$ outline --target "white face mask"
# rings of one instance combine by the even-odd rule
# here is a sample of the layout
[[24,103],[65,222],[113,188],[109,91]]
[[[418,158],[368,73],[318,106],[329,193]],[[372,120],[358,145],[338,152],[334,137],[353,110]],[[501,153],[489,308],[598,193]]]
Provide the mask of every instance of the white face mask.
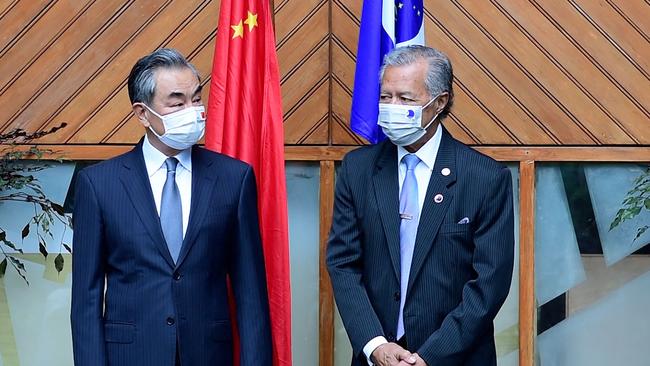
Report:
[[438,116],[439,112],[429,121],[425,127],[422,127],[422,115],[423,109],[427,108],[437,97],[437,95],[423,106],[402,105],[382,103],[379,104],[379,119],[378,124],[382,129],[384,133],[395,145],[402,146],[409,146],[417,141],[426,134],[426,130]]
[[176,150],[184,150],[194,145],[203,137],[205,129],[205,110],[204,106],[192,106],[163,116],[158,114],[149,107],[143,104],[151,113],[160,118],[164,126],[165,131],[163,135],[158,135],[150,124],[149,128],[159,139],[162,142],[169,147]]

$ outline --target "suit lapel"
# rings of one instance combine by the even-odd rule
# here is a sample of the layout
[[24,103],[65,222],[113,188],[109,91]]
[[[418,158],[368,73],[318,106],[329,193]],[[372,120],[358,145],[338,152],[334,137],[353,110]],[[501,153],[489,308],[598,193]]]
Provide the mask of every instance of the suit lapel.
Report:
[[142,140],[126,157],[124,163],[123,168],[120,174],[120,179],[137,213],[153,240],[159,252],[170,266],[174,268],[174,264],[166,244],[162,231],[158,214],[156,209],[150,182],[147,173],[142,150]]
[[374,188],[375,200],[379,209],[382,224],[385,234],[392,264],[396,278],[400,279],[400,248],[399,229],[400,225],[399,216],[399,197],[397,154],[395,145],[389,142],[385,142],[377,159],[376,166],[372,179]]
[[[427,190],[418,227],[412,263],[409,278],[408,290],[409,292],[416,278],[433,243],[450,203],[453,199],[453,192],[450,188],[456,180],[456,153],[453,139],[443,127],[443,133],[441,142]],[[449,169],[449,174],[445,176],[441,173],[444,168]],[[438,200],[442,197],[442,201]]]
[[215,185],[216,177],[208,173],[212,161],[204,158],[206,156],[200,152],[200,148],[195,145],[192,152],[192,189],[191,204],[189,220],[185,235],[177,263],[177,268],[181,265],[194,243],[200,227],[200,222],[205,216],[210,205],[209,198]]

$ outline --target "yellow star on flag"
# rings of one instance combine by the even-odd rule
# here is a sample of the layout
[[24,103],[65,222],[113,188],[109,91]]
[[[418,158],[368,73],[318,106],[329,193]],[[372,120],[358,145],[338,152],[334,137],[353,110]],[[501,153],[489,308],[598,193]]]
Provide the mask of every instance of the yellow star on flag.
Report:
[[258,26],[257,19],[257,14],[254,14],[249,11],[248,10],[248,15],[246,20],[242,23],[249,25],[248,26],[249,33],[255,26]]
[[234,33],[232,37],[232,39],[235,39],[237,37],[243,38],[243,34],[244,30],[242,22],[242,20],[241,19],[239,23],[235,25],[231,25],[232,30],[233,28]]

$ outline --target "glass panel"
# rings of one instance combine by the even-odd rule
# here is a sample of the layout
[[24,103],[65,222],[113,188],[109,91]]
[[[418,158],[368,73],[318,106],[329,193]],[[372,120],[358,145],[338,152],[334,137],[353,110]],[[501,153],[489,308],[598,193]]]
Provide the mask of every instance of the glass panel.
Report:
[[[640,201],[638,206],[647,208],[640,211],[638,215],[620,223],[616,228],[612,229],[610,224],[614,221],[622,202],[625,200],[627,191],[635,186],[635,180],[642,175],[641,167],[633,165],[623,166],[609,165],[585,166],[585,174],[593,207],[599,234],[603,248],[606,265],[612,265],[640,248],[650,241],[650,230],[643,233],[635,239],[639,228],[646,226],[650,223],[650,204],[647,203],[650,198],[650,193],[644,194],[645,202]],[[615,187],[619,189],[611,189]]]
[[495,331],[495,337],[497,353],[497,364],[500,366],[514,366],[519,365],[518,353],[519,347],[519,252],[519,173],[518,164],[507,164],[511,171],[513,183],[513,194],[515,223],[514,228],[515,234],[515,257],[512,281],[509,294],[505,302],[494,321]]
[[[568,213],[568,222],[560,223],[556,220],[536,221],[535,232],[560,231],[555,237],[575,238],[575,242],[567,239],[561,243],[544,240],[544,236],[536,236],[536,262],[557,260],[549,246],[565,253],[579,251],[579,260],[563,261],[561,266],[556,265],[557,276],[537,276],[537,291],[544,287],[554,287],[557,295],[543,303],[538,297],[538,364],[543,365],[563,366],[648,365],[647,340],[650,336],[650,318],[646,315],[650,304],[650,253],[647,232],[634,239],[638,231],[650,222],[650,201],[648,201],[650,173],[647,166],[635,164],[542,164],[537,169],[537,210],[547,207],[549,215],[554,212],[562,218]],[[550,284],[564,275],[571,276],[578,271],[584,272],[584,280],[562,285]],[[619,210],[626,207],[630,209],[621,211],[626,219],[619,224],[612,225]],[[632,191],[636,184],[644,182],[645,189]],[[559,175],[555,181],[545,180],[544,175]],[[555,194],[544,194],[554,189]]]
[[[25,254],[13,254],[24,263],[28,284],[19,276],[12,266],[8,265],[5,277],[0,280],[0,365],[72,365],[71,339],[69,322],[71,277],[70,272],[71,255],[62,248],[61,243],[71,243],[72,234],[71,230],[55,219],[50,227],[52,237],[30,224],[30,233],[23,241],[21,233],[28,221],[34,216],[35,208],[31,203],[3,201],[0,205],[0,220],[2,228],[6,231],[7,239],[19,245]],[[54,202],[64,206],[75,167],[74,163],[59,163],[49,162],[49,168],[31,173],[41,184],[42,189],[46,196]],[[38,234],[43,236],[50,254],[46,259],[39,253]],[[65,261],[63,270],[60,274],[55,270],[54,259],[60,251]],[[32,169],[44,163],[26,162],[27,168]],[[12,252],[8,247],[3,247],[5,251]],[[12,192],[4,191],[2,197]]]
[[[535,264],[537,289],[536,290],[537,299],[542,305],[584,280],[585,275],[580,258],[580,254],[566,195],[560,169],[556,167],[539,167],[536,174],[536,184],[535,235],[536,251]],[[543,228],[553,228],[552,230]]]
[[319,165],[316,163],[288,162],[286,167],[290,244],[291,288],[292,296],[292,349],[293,365],[314,365],[318,363],[319,317],[319,186]]

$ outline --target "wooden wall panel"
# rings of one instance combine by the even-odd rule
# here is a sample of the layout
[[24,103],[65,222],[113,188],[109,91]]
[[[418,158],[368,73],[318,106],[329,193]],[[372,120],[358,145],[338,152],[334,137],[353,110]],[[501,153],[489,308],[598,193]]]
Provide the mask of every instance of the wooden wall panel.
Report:
[[[170,10],[168,16],[160,22],[175,31],[163,36],[151,37],[139,37],[144,47],[148,47],[152,50],[163,45],[177,49],[185,55],[196,67],[200,74],[203,87],[202,97],[207,100],[209,93],[210,72],[214,53],[214,44],[216,36],[216,28],[210,25],[218,13],[218,3],[205,1],[186,1],[173,3],[177,8]],[[121,143],[126,142],[133,143],[137,142],[142,134],[142,126],[131,113],[129,108],[118,117],[122,118],[113,124],[113,128],[110,132],[100,135],[102,143]],[[101,124],[105,119],[98,115],[90,120],[88,133],[92,133],[92,127]],[[125,86],[122,91],[126,101],[113,101],[115,108],[119,110],[119,106],[125,103],[129,104]],[[152,39],[160,42],[152,45]],[[125,85],[127,70],[123,81]]]
[[[75,20],[74,24],[61,34],[52,46],[30,64],[25,60],[28,65],[26,68],[17,68],[15,76],[0,86],[0,104],[7,106],[0,111],[0,122],[5,131],[7,127],[22,127],[29,128],[29,122],[37,123],[39,121],[28,121],[25,115],[21,115],[33,101],[41,95],[67,68],[78,57],[83,53],[84,46],[89,40],[97,37],[104,30],[108,19],[104,19],[105,14],[112,14],[118,11],[123,4],[123,0],[107,0],[95,4]],[[49,101],[40,107],[56,108],[56,104]],[[21,43],[17,43],[13,47],[21,48]],[[16,65],[25,66],[21,62]]]
[[650,19],[650,6],[648,6],[647,2],[639,1],[629,1],[621,2],[623,1],[606,0],[606,3],[622,18],[633,28],[648,41],[650,32],[650,22],[647,21]]
[[[632,84],[633,90],[624,85],[628,77],[638,72],[628,63],[609,60],[616,52],[609,43],[598,37],[594,28],[579,27],[574,29],[579,22],[575,14],[555,19],[549,16],[548,9],[541,9],[538,4],[525,4],[517,2],[509,2],[501,5],[499,11],[509,17],[511,22],[516,23],[519,30],[526,35],[545,56],[547,66],[543,70],[559,69],[567,77],[562,79],[573,84],[576,96],[589,98],[592,102],[591,107],[601,118],[582,119],[586,126],[594,132],[599,128],[595,124],[608,125],[618,125],[634,143],[647,143],[649,135],[646,128],[644,133],[642,129],[645,121],[647,126],[649,115],[643,104],[649,103],[648,99]],[[569,32],[590,32],[591,36],[575,39]],[[570,109],[577,109],[582,107],[574,102],[574,98],[565,98]],[[589,53],[581,44],[583,43],[596,44]],[[640,85],[649,82],[645,80],[640,80]],[[603,65],[598,58],[610,64]],[[614,71],[622,77],[614,77]],[[645,49],[650,50],[646,41]],[[526,24],[525,29],[522,24]]]
[[[650,9],[648,1],[572,0],[559,2],[547,0],[516,1],[425,0],[426,43],[445,51],[454,63],[456,100],[453,112],[444,124],[457,138],[471,145],[575,145],[579,146],[610,145],[646,146],[650,144]],[[74,0],[26,1],[7,0],[0,3],[0,127],[0,133],[19,127],[37,131],[68,122],[69,126],[42,141],[49,144],[132,144],[140,138],[142,130],[130,111],[125,82],[132,64],[144,54],[163,45],[178,48],[197,64],[207,91],[218,18],[219,0],[160,1],[132,0]],[[350,130],[349,120],[362,0],[277,0],[273,2],[282,92],[286,145],[362,145],[364,141]]]
[[[0,54],[3,61],[0,65],[0,85],[3,85],[3,90],[12,84],[10,83],[21,75],[27,67],[39,57],[56,42],[64,30],[81,14],[88,11],[89,1],[79,1],[77,2],[58,2],[44,12],[28,26],[25,27],[19,36],[14,36],[13,40],[8,38],[14,44],[20,41],[20,46],[6,47]],[[5,18],[9,20],[14,20],[16,25],[20,19],[14,19],[15,14],[8,14]],[[18,4],[37,4],[40,2],[27,2],[23,1]],[[60,30],[52,33],[53,29]]]
[[330,108],[329,55],[330,21],[329,2],[325,0],[289,0],[276,3],[275,14],[277,54],[280,66],[281,90],[283,97],[285,144],[308,144],[329,145]]
[[[67,121],[70,126],[42,140],[48,143],[82,143],[86,144],[109,143],[135,143],[142,134],[142,129],[132,116],[126,88],[126,79],[133,63],[147,52],[163,46],[178,48],[197,66],[205,84],[209,82],[218,17],[219,1],[198,0],[157,2],[143,1],[106,0],[94,3],[75,17],[59,32],[52,32],[52,25],[40,27],[40,22],[31,27],[30,32],[40,31],[42,42],[49,42],[48,32],[56,35],[51,47],[45,49],[39,58],[23,61],[23,68],[14,68],[8,82],[0,83],[3,92],[0,101],[13,100],[12,106],[2,111],[0,122],[5,131],[18,127],[32,130],[51,127]],[[51,6],[49,15],[55,18],[61,15],[56,11],[59,7]],[[11,68],[3,56],[1,67]],[[55,4],[78,4],[72,1],[59,1]],[[60,11],[65,14],[71,13],[69,6]],[[18,60],[6,60],[21,65]],[[210,92],[206,86],[205,97]],[[43,15],[41,22],[49,18]]]
[[[50,118],[48,127],[55,125],[60,121],[79,121],[73,125],[77,128],[64,128],[55,138],[65,138],[67,143],[91,143],[95,141],[104,141],[117,132],[129,120],[130,114],[129,101],[126,86],[126,79],[134,61],[141,57],[143,53],[156,48],[163,44],[167,46],[182,49],[182,52],[187,52],[200,43],[196,36],[184,38],[182,43],[173,41],[181,34],[189,32],[193,34],[199,30],[185,30],[189,27],[182,27],[184,22],[189,26],[200,23],[192,20],[209,21],[206,16],[196,19],[200,15],[215,14],[218,9],[211,9],[207,7],[208,3],[195,0],[182,3],[174,2],[161,11],[145,29],[130,40],[128,46],[113,59],[107,66],[81,87],[78,93],[71,103],[61,108]],[[135,137],[143,133],[141,129],[136,131],[136,136],[126,136],[118,142],[133,142]],[[163,27],[176,28],[179,30],[172,33],[159,31]],[[84,110],[88,113],[82,116],[78,115],[78,110]],[[188,45],[183,49],[183,44]]]
[[[617,124],[632,139],[637,142],[636,136],[645,134],[638,128],[643,126],[638,122],[648,118],[643,112],[639,109],[619,90],[610,86],[607,78],[560,32],[555,29],[552,23],[542,14],[530,7],[516,6],[520,3],[507,3],[495,7],[511,23],[534,44],[535,48],[528,48],[535,52],[543,53],[543,57],[539,57],[549,65],[545,69],[558,69],[564,76],[558,79],[570,84],[576,94],[585,96],[591,101],[594,110],[600,110],[601,116],[606,114],[603,125]],[[590,121],[599,120],[594,118]],[[526,13],[526,17],[521,16]],[[526,24],[525,28],[522,24]]]
[[15,0],[13,1],[5,1],[0,9],[0,57],[4,56],[4,52],[8,50],[13,45],[20,42],[35,22],[48,12],[49,8],[53,5],[53,1],[23,1]]
[[[586,136],[593,141],[608,144],[628,144],[634,142],[625,130],[620,126],[618,121],[599,108],[597,103],[575,85],[560,68],[554,67],[540,50],[534,47],[521,47],[522,44],[528,43],[528,39],[500,12],[494,7],[479,7],[477,2],[463,1],[464,5],[457,5],[461,12],[477,26],[490,42],[488,46],[502,54],[494,58],[498,63],[498,57],[505,58],[508,62],[501,63],[510,67],[506,74],[516,74],[515,68],[530,81],[529,87],[539,90],[539,97],[544,96],[543,104],[551,105],[555,114],[541,121],[551,125],[559,124],[554,121],[562,121],[561,125],[572,126],[571,130],[557,132],[561,135],[577,135]],[[581,143],[581,139],[561,141],[566,144]],[[597,123],[589,124],[589,121],[607,121],[607,123]],[[510,85],[510,90],[518,90],[517,85]],[[481,52],[482,56],[488,52]],[[572,123],[565,123],[568,119]],[[495,69],[494,65],[488,68]]]
[[360,12],[360,7],[354,7],[354,3],[358,4],[362,2],[351,2],[333,1],[331,6],[332,10],[332,21],[331,35],[332,65],[331,69],[332,89],[332,126],[331,131],[333,144],[342,145],[355,145],[362,144],[364,140],[352,131],[349,124],[349,120],[354,81],[354,77],[357,47],[358,32],[360,21],[360,14],[355,12]]
[[[479,2],[468,0],[456,0],[448,2],[425,1],[427,44],[443,50],[449,55],[454,65],[457,98],[453,113],[446,122],[461,140],[471,144],[530,145],[644,145],[650,144],[650,116],[646,105],[650,102],[648,79],[650,44],[647,31],[648,23],[639,14],[648,14],[650,5],[641,1],[620,2],[587,0],[562,2],[540,1],[499,1]],[[333,15],[337,21],[333,26],[333,58],[337,58],[336,48],[345,44],[337,30],[344,28],[341,13],[354,20],[361,18],[359,2],[333,0]],[[353,90],[350,82],[344,90]]]

